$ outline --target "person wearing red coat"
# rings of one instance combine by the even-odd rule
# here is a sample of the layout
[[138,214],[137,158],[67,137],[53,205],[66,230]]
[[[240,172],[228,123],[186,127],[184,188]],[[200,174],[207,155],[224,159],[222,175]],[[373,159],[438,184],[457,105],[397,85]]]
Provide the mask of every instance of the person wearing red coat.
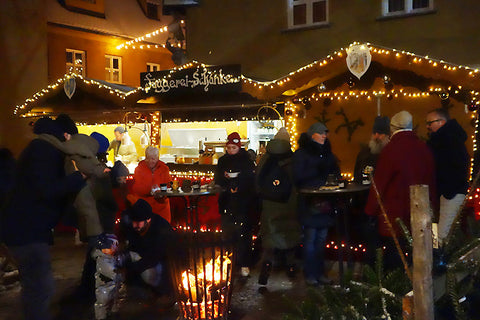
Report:
[[145,151],[145,160],[140,161],[134,172],[134,183],[132,187],[132,191],[134,195],[147,201],[150,205],[154,213],[159,215],[170,223],[171,221],[171,216],[169,199],[165,196],[161,197],[155,196],[151,193],[153,187],[158,187],[162,184],[168,184],[171,180],[168,166],[163,162],[159,160],[159,151],[156,147],[148,146]]
[[[392,117],[390,126],[392,134],[391,139],[380,154],[374,174],[374,180],[384,206],[385,210],[399,240],[404,240],[400,228],[396,222],[396,218],[399,218],[410,228],[410,185],[425,185],[429,186],[430,200],[435,199],[435,167],[433,155],[428,147],[412,130],[412,115],[406,111],[401,111]],[[364,211],[369,215],[378,216],[378,231],[382,240],[382,244],[387,246],[385,253],[385,262],[388,267],[389,254],[393,255],[392,259],[398,261],[399,257],[393,244],[391,232],[383,216],[372,185]]]

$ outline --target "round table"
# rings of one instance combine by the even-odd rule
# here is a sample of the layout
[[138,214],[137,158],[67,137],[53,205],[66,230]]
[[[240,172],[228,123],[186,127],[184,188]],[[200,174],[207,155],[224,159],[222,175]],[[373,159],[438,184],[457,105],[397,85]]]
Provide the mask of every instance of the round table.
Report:
[[[314,197],[323,200],[335,200],[344,204],[345,209],[342,213],[335,209],[336,217],[335,221],[336,223],[337,241],[339,242],[338,251],[339,276],[341,285],[344,286],[344,274],[343,265],[344,247],[341,245],[343,241],[347,250],[347,264],[349,268],[353,267],[350,252],[348,249],[350,240],[349,229],[349,219],[353,197],[364,193],[367,195],[371,185],[363,185],[351,183],[344,188],[335,188],[321,187],[303,188],[299,190],[299,193],[307,197]],[[343,226],[343,233],[342,230],[342,224]]]
[[184,219],[185,219],[183,223],[177,227],[193,231],[200,231],[204,226],[201,225],[198,218],[198,203],[201,197],[205,197],[215,195],[221,191],[219,188],[213,187],[215,188],[202,188],[194,190],[187,192],[182,191],[180,187],[179,190],[156,191],[155,196],[165,196],[171,198],[178,197],[183,199],[185,203]]

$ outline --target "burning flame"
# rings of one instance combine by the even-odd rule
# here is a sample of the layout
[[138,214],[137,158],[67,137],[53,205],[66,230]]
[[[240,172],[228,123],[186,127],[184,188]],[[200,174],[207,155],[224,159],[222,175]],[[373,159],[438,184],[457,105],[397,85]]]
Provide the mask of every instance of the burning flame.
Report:
[[[197,275],[189,269],[182,273],[182,280],[181,289],[188,298],[184,305],[197,314],[197,319],[206,319],[207,312],[215,317],[220,316],[223,311],[219,306],[225,302],[224,288],[230,284],[228,280],[228,273],[231,272],[231,261],[227,255],[221,256],[219,255],[215,260],[211,259],[204,267],[197,270]],[[184,314],[188,311],[184,309]],[[187,314],[184,315],[188,318]]]

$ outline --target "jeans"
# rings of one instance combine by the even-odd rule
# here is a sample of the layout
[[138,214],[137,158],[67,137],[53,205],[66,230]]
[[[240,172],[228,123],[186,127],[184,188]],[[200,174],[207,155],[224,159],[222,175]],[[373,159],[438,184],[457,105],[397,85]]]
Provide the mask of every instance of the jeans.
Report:
[[10,246],[9,249],[18,263],[20,278],[20,282],[22,287],[21,298],[25,320],[43,320],[52,319],[49,310],[51,300],[54,293],[54,281],[51,266],[50,250],[48,243],[33,243],[21,246]]
[[303,252],[304,266],[304,273],[306,279],[318,279],[324,275],[325,268],[324,267],[324,255],[325,251],[326,239],[328,232],[328,227],[323,227],[317,228],[304,226],[304,248]]

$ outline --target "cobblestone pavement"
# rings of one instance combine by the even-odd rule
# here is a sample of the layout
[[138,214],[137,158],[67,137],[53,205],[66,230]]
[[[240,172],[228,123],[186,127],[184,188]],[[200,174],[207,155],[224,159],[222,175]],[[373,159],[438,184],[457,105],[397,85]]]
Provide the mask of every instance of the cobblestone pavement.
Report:
[[[248,278],[236,278],[234,285],[234,290],[232,296],[230,320],[279,320],[286,311],[289,303],[295,303],[303,300],[307,291],[301,274],[297,275],[296,279],[292,281],[286,276],[285,271],[274,269],[266,287],[261,287],[257,284],[259,267],[257,266]],[[56,292],[53,303],[53,313],[56,320],[79,320],[94,319],[93,304],[79,299],[75,299],[73,294],[80,280],[82,266],[85,253],[85,245],[75,245],[73,234],[65,233],[56,236],[55,244],[52,248],[52,262],[56,284]],[[145,320],[150,319],[163,320],[178,319],[179,311],[176,305],[168,310],[162,310],[157,304],[137,298],[128,300],[123,304],[117,319],[126,319]],[[20,289],[18,282],[0,288],[0,319],[7,320],[13,320],[22,319],[19,299]]]

